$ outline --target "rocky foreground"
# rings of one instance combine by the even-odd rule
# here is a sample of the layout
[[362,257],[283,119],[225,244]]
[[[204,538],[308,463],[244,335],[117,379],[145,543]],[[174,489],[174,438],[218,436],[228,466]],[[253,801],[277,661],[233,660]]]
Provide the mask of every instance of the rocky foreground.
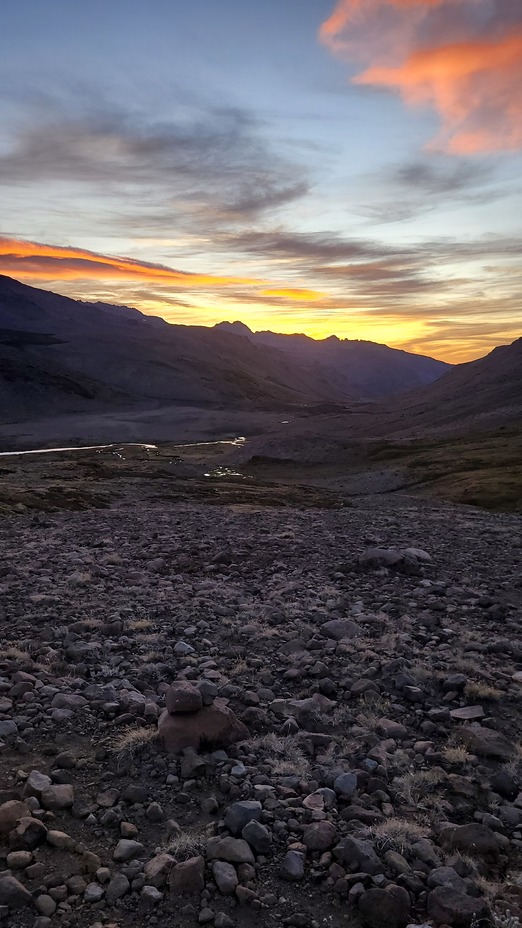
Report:
[[0,770],[0,919],[11,928],[59,926],[263,926],[400,928],[407,925],[485,926],[506,924],[505,911],[522,918],[522,805],[521,682],[521,518],[392,497],[379,503],[367,499],[337,511],[129,501],[104,510],[10,515],[1,519]]

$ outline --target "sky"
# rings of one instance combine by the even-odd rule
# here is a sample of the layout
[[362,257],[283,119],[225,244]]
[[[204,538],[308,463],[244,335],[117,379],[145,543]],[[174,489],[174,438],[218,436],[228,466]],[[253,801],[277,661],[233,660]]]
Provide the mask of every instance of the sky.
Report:
[[241,320],[254,329],[372,340],[454,362],[474,359],[522,335],[522,7],[520,0],[191,0],[83,0],[23,0],[3,6],[0,36],[0,273],[79,299],[130,305],[176,323],[212,325],[221,320]]

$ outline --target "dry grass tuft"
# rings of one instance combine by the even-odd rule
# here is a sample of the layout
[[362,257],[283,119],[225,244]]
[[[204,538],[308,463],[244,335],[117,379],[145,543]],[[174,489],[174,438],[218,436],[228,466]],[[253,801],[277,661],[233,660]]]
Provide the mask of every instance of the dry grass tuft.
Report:
[[236,676],[240,676],[248,671],[248,662],[242,658],[235,661],[228,670],[228,675],[231,677]]
[[0,651],[0,660],[5,660],[25,662],[31,659],[29,653],[15,646],[7,646],[6,648]]
[[156,663],[160,662],[164,660],[164,655],[156,650],[151,650],[142,655],[141,658],[144,663]]
[[191,828],[187,828],[172,836],[169,841],[166,850],[170,854],[177,860],[181,861],[187,859],[200,853],[204,847],[213,829],[213,825],[209,826],[195,826]]
[[272,732],[251,740],[250,746],[264,755],[263,762],[269,765],[272,769],[273,774],[283,776],[306,776],[310,767],[309,761],[295,736],[279,736]]
[[514,747],[513,755],[509,761],[505,764],[503,768],[511,777],[517,781],[522,780],[522,742],[518,742]]
[[435,767],[430,769],[412,772],[394,779],[392,785],[398,797],[409,805],[416,806],[432,794],[435,787],[443,783],[447,780],[447,775],[442,768]]
[[81,619],[81,623],[85,628],[92,629],[100,627],[103,624],[101,618],[89,617]]
[[409,853],[416,842],[423,838],[427,837],[427,829],[414,822],[396,817],[388,820],[376,826],[371,827],[368,831],[369,837],[374,841],[377,848],[380,852],[388,850],[395,850],[403,855]]
[[143,632],[148,630],[153,627],[153,622],[148,619],[135,619],[130,621],[127,627],[129,631],[138,632]]
[[470,762],[472,755],[469,754],[464,746],[459,744],[453,745],[449,744],[443,749],[442,754],[446,762],[451,765],[464,765]]
[[466,684],[464,691],[465,695],[473,699],[495,701],[500,700],[504,694],[501,690],[480,681],[471,681]]
[[112,749],[115,753],[122,754],[129,753],[132,755],[147,745],[152,743],[160,737],[157,728],[127,728],[116,737],[112,745]]

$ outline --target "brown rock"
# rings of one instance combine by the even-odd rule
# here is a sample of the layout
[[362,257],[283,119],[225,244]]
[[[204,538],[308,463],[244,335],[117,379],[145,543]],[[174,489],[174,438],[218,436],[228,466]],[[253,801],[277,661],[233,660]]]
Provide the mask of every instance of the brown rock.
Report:
[[205,883],[204,876],[205,864],[203,856],[197,856],[182,862],[173,867],[169,876],[169,886],[171,891],[183,894],[191,894],[200,893],[204,888]]
[[173,857],[167,853],[160,853],[147,862],[144,868],[144,872],[147,880],[147,884],[160,888],[166,883],[169,874],[171,870],[175,865],[175,861]]
[[359,900],[359,913],[363,924],[369,928],[403,928],[407,923],[409,918],[411,905],[409,894],[403,887],[393,886],[387,889],[372,888],[362,894]]
[[306,827],[304,831],[302,841],[308,849],[324,851],[332,847],[336,840],[337,834],[335,826],[330,821],[320,821],[311,824]]
[[483,857],[495,860],[499,855],[499,846],[494,832],[487,826],[476,823],[471,823],[460,826],[450,826],[443,829],[440,835],[441,842],[445,847],[455,849],[469,855]]
[[45,841],[47,834],[47,829],[43,823],[36,818],[28,817],[23,817],[16,828],[11,831],[8,838],[9,847],[13,850],[27,850],[31,851],[35,849]]
[[462,726],[458,731],[460,739],[466,748],[473,753],[482,757],[489,757],[505,761],[509,760],[513,753],[513,745],[501,734],[478,724],[468,726]]
[[191,713],[199,711],[203,706],[203,700],[201,692],[195,687],[187,681],[175,681],[169,688],[166,693],[166,706],[167,710],[170,714],[187,713]]
[[205,707],[197,712],[172,715],[166,709],[161,713],[158,724],[159,734],[163,737],[166,749],[170,753],[179,753],[188,747],[197,750],[209,747],[224,747],[249,738],[249,733],[246,727],[235,715],[224,700],[216,699],[212,705]]
[[30,815],[30,811],[26,804],[20,801],[12,800],[4,803],[0,807],[0,834],[7,834],[18,825],[22,818]]
[[68,784],[57,784],[46,787],[42,792],[40,802],[45,809],[56,811],[71,807],[74,802],[74,791],[72,785]]
[[487,903],[483,898],[471,897],[464,894],[447,886],[440,886],[429,893],[427,903],[427,914],[438,925],[450,925],[454,928],[468,928],[473,924],[487,923],[489,919],[489,908]]

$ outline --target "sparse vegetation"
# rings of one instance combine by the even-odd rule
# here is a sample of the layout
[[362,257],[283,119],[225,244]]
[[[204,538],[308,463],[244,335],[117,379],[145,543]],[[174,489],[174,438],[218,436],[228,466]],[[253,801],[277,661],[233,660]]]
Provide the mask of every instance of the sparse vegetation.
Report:
[[166,848],[166,852],[172,855],[176,860],[181,861],[200,853],[204,847],[209,836],[213,829],[213,825],[209,827],[205,826],[194,826],[187,828],[183,828],[177,833],[172,835],[169,840]]
[[468,698],[487,701],[495,701],[499,700],[504,696],[503,691],[499,689],[481,681],[471,681],[466,684],[464,691],[465,694]]
[[112,750],[116,753],[120,755],[127,753],[132,755],[158,739],[158,733],[157,728],[142,727],[140,728],[128,728],[121,732],[114,740],[112,746]]
[[374,840],[377,848],[382,852],[389,850],[394,850],[404,855],[410,853],[413,845],[422,838],[427,837],[427,829],[415,822],[397,817],[391,818],[380,824],[372,827],[368,830],[368,836]]
[[423,800],[432,795],[435,787],[443,783],[447,780],[447,775],[445,771],[439,767],[435,767],[427,770],[414,771],[395,778],[392,784],[398,798],[410,805],[415,806]]

